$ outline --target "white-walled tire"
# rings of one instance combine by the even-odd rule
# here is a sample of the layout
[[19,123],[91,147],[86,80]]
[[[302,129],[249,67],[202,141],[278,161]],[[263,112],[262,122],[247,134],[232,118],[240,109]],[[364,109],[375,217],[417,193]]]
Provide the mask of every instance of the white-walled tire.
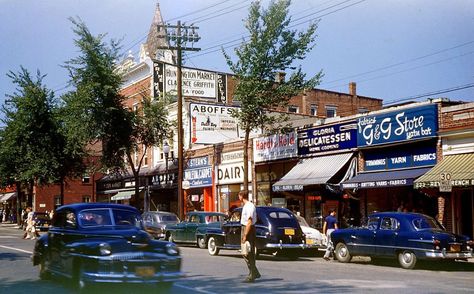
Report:
[[211,255],[218,255],[219,251],[219,248],[217,246],[216,241],[214,237],[209,237],[207,246],[208,248],[208,253]]
[[404,250],[404,251],[398,253],[398,260],[401,267],[405,269],[412,269],[415,267],[417,260],[416,255],[412,252],[408,250]]
[[351,261],[352,257],[346,244],[342,243],[338,243],[336,246],[334,254],[335,254],[336,259],[340,262],[346,263]]

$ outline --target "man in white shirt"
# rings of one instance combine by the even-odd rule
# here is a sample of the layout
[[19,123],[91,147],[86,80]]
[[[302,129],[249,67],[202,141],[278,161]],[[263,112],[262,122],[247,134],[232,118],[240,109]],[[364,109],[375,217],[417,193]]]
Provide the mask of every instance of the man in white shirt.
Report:
[[255,243],[256,237],[255,224],[257,221],[257,217],[256,208],[254,204],[248,200],[248,191],[240,191],[238,195],[240,201],[244,204],[241,215],[241,243],[244,244],[247,240],[250,244],[250,249],[248,253],[242,255],[248,267],[249,271],[249,275],[243,282],[253,282],[257,279],[261,277],[260,273],[256,267],[255,254]]

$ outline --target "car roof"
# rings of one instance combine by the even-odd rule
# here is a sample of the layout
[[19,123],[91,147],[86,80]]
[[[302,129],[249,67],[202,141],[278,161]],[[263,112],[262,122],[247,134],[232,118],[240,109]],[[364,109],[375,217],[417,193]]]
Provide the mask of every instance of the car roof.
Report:
[[408,212],[377,212],[369,215],[369,217],[375,216],[378,217],[400,217],[408,219],[413,219],[423,217],[430,217],[428,216],[420,213]]
[[195,214],[206,215],[219,215],[226,216],[226,214],[220,212],[216,212],[200,211],[190,211],[192,212],[188,212],[187,215]]
[[176,214],[171,212],[163,211],[150,211],[142,213],[145,214],[152,214],[167,215],[175,215],[176,217]]
[[133,211],[137,213],[139,213],[138,209],[132,206],[128,205],[119,204],[111,203],[75,203],[73,204],[63,205],[57,209],[57,213],[65,209],[67,209],[75,211],[80,211],[86,209],[111,208],[118,209],[123,209]]

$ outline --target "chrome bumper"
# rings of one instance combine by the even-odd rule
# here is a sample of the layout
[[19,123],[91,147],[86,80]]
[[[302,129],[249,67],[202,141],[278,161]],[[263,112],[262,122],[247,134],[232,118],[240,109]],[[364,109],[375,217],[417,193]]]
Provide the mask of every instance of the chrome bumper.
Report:
[[438,251],[426,252],[426,257],[429,258],[433,258],[452,259],[462,259],[473,258],[474,254],[471,250],[471,252],[446,252],[446,250],[440,250],[442,251]]
[[276,243],[269,243],[265,245],[265,248],[272,249],[305,249],[310,248],[309,245],[305,244],[294,244]]

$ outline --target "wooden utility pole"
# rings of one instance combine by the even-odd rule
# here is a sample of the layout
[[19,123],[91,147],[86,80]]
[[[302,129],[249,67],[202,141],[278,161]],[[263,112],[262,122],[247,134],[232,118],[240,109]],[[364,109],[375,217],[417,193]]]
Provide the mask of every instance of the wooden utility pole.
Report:
[[[182,51],[199,51],[200,49],[193,46],[195,42],[199,41],[200,38],[196,31],[199,27],[182,25],[179,20],[176,25],[158,25],[158,32],[161,32],[163,28],[166,34],[162,36],[167,39],[168,46],[157,47],[160,49],[176,50],[177,54],[177,109],[178,137],[178,214],[180,219],[184,219],[184,200],[183,185],[184,163],[183,148],[184,144],[183,141],[184,135],[182,112],[183,106],[182,83]],[[174,47],[169,43],[174,42]],[[192,46],[188,46],[189,43]]]

